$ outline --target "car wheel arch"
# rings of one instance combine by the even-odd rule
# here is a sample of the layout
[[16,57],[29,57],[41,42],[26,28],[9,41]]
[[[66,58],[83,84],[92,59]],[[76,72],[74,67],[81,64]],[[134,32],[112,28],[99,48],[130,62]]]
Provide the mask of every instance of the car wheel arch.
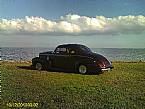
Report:
[[85,66],[86,68],[86,74],[88,71],[88,67],[86,63],[82,62],[76,62],[75,64],[75,68],[76,72],[79,72],[80,74],[79,69],[80,66]]
[[36,62],[35,67],[36,70],[42,70],[43,68],[43,67],[42,63],[38,62]]
[[43,61],[44,60],[42,60],[39,58],[37,58],[33,63],[34,68],[37,69],[36,66],[37,64],[41,64],[42,68],[42,69],[40,70],[45,69],[45,65]]

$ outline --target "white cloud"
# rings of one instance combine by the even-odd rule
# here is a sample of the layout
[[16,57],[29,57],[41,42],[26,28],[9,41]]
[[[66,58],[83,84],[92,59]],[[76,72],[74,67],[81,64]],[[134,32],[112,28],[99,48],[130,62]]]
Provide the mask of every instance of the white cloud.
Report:
[[139,15],[141,16],[130,16],[132,15],[126,16],[120,16],[112,18],[107,18],[103,16],[97,16],[93,18],[92,17],[82,16],[69,14],[65,16],[61,16],[57,21],[48,20],[40,17],[29,17],[27,16],[23,19],[10,19],[12,20],[4,19],[0,19],[0,33],[7,34],[27,34],[31,33],[38,34],[65,35],[95,35],[102,34],[106,35],[111,34],[140,34],[143,32],[145,32],[145,16]]

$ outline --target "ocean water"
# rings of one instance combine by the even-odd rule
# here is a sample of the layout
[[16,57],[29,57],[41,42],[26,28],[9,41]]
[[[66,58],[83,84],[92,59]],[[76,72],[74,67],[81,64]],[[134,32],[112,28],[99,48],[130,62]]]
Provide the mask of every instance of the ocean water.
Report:
[[0,51],[1,51],[1,55],[0,55],[2,60],[30,60],[35,57],[39,55],[40,52],[43,52],[53,50],[53,48],[23,48],[9,47],[2,47]]
[[[94,52],[101,54],[111,61],[145,61],[145,48],[140,49],[128,48],[92,48],[91,50]],[[35,57],[39,55],[40,52],[51,51],[55,50],[53,49],[55,48],[21,48],[7,47],[4,47],[0,48],[0,58],[3,60],[30,60]]]

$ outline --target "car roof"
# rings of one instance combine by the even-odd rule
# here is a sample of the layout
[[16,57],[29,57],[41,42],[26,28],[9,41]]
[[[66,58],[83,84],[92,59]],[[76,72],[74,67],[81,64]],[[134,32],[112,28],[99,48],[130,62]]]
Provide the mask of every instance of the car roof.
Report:
[[58,46],[56,46],[61,48],[64,47],[83,47],[81,46],[86,47],[85,45],[77,44],[63,44]]

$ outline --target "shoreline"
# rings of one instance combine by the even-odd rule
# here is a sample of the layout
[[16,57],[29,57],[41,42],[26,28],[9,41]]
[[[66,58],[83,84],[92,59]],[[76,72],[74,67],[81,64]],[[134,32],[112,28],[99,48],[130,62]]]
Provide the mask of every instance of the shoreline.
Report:
[[[32,63],[32,61],[30,60],[0,60],[0,63]],[[138,61],[110,61],[113,63],[145,63],[145,61],[140,61],[142,60]]]
[[0,63],[32,63],[32,61],[30,60],[1,60]]

